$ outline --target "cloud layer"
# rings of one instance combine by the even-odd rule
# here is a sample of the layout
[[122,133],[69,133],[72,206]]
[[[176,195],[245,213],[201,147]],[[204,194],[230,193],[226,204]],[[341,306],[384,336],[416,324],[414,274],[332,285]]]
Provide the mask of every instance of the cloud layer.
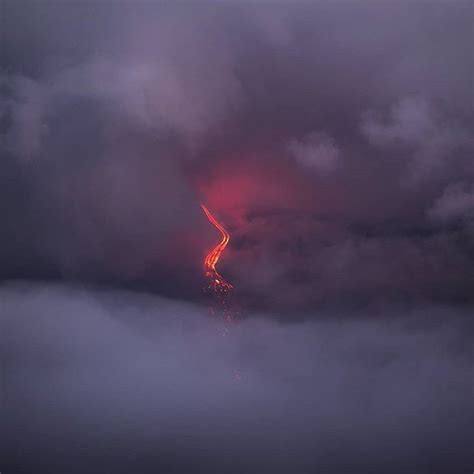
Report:
[[1,290],[2,309],[1,338],[5,400],[4,428],[9,434],[5,440],[7,472],[101,472],[311,472],[322,470],[326,472],[465,472],[473,462],[470,444],[473,434],[471,325],[465,313],[444,307],[433,307],[405,312],[385,309],[376,320],[360,314],[357,322],[352,315],[320,313],[317,321],[288,325],[261,318],[250,318],[240,324],[226,325],[220,320],[210,319],[203,308],[153,297],[48,286],[15,285]]

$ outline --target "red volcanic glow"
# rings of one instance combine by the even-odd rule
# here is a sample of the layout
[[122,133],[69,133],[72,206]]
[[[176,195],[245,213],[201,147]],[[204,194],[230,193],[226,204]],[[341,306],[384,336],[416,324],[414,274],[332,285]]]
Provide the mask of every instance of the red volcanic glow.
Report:
[[219,230],[222,235],[222,239],[206,256],[204,260],[204,268],[206,276],[211,280],[210,287],[214,289],[214,291],[222,291],[224,292],[234,287],[222,277],[216,269],[216,264],[218,263],[219,259],[229,242],[230,236],[226,229],[217,221],[205,205],[201,204],[201,206],[208,220]]

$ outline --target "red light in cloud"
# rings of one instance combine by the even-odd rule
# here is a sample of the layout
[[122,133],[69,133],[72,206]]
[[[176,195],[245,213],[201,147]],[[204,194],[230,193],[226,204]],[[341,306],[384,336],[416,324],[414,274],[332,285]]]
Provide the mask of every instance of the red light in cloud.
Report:
[[212,164],[212,174],[207,171],[196,176],[197,187],[207,203],[215,210],[225,212],[238,227],[245,225],[246,215],[250,212],[257,212],[278,209],[300,209],[311,208],[314,202],[314,187],[306,175],[286,160],[278,156],[272,157],[263,156],[258,160],[253,157],[228,155],[224,158]]

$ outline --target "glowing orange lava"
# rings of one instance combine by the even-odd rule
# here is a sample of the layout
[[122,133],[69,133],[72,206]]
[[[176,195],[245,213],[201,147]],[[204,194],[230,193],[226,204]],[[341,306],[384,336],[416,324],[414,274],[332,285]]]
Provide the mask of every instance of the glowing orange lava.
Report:
[[210,279],[210,286],[214,291],[225,292],[234,287],[222,277],[216,269],[216,264],[218,263],[219,259],[229,242],[230,236],[226,229],[215,219],[205,205],[201,204],[203,210],[208,219],[222,234],[222,239],[207,255],[204,260],[204,268],[206,276]]

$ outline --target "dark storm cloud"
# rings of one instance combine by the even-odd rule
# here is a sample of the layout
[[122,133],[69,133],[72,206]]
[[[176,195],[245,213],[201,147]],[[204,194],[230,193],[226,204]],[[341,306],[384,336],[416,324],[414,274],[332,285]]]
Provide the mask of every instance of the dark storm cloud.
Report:
[[5,404],[2,426],[5,432],[3,466],[4,472],[87,473],[120,472],[408,472],[427,473],[467,472],[472,466],[473,409],[472,325],[464,311],[432,306],[409,311],[384,309],[376,320],[360,314],[357,322],[342,313],[319,313],[320,320],[284,326],[266,318],[250,318],[240,324],[226,325],[220,320],[210,319],[202,308],[169,300],[111,292],[94,292],[55,286],[11,286],[1,289],[2,311],[0,341]]
[[[363,301],[374,298],[471,299],[473,268],[471,220],[460,215],[455,226],[444,217],[454,188],[469,190],[474,180],[472,126],[472,4],[460,1],[448,4],[443,2],[383,3],[205,3],[201,4],[5,2],[2,11],[2,181],[2,276],[49,276],[111,281],[157,288],[199,288],[199,260],[215,238],[197,206],[204,199],[232,228],[233,237],[226,270],[246,298],[270,303],[277,293],[284,306],[306,309],[316,303],[354,298]],[[457,213],[470,213],[466,205],[456,205]]]
[[198,287],[199,262],[214,237],[199,212],[199,200],[204,200],[232,226],[233,242],[226,270],[247,298],[270,302],[284,287],[288,297],[282,306],[308,308],[315,302],[371,298],[472,299],[473,257],[470,220],[460,216],[456,228],[440,217],[453,188],[470,189],[473,181],[472,6],[469,1],[445,2],[379,3],[296,3],[236,2],[199,4],[10,2],[3,4],[2,63],[2,177],[11,184],[2,188],[4,206],[2,246],[2,277],[49,275],[140,284],[163,291],[168,280],[174,288]]

